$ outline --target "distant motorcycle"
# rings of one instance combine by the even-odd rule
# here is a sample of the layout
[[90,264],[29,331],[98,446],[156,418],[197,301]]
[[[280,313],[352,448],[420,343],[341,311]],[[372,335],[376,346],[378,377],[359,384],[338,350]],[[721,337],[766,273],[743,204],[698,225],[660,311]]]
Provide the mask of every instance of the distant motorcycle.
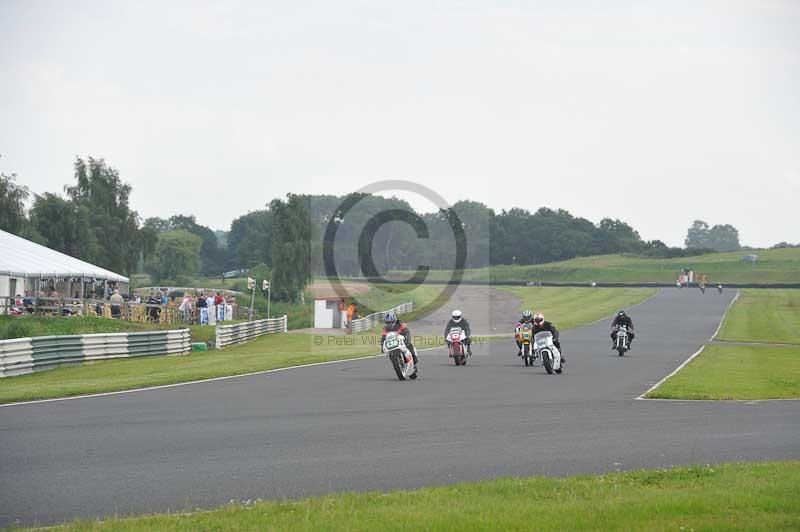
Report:
[[626,325],[622,325],[618,328],[616,338],[614,344],[614,349],[618,352],[619,356],[624,356],[624,353],[629,350],[629,339],[627,327]]
[[533,324],[529,322],[522,324],[517,333],[518,339],[521,345],[521,356],[524,362],[525,366],[532,366],[537,355],[534,351],[533,346]]
[[553,342],[553,334],[549,331],[544,331],[537,333],[534,337],[534,345],[535,353],[541,360],[548,374],[556,373],[561,374],[563,370],[561,356],[560,352]]
[[717,286],[718,292],[720,294],[722,294],[723,290],[723,288],[721,284]]
[[408,379],[416,379],[418,376],[418,371],[413,359],[412,353],[405,344],[405,338],[396,332],[389,332],[385,338],[383,346],[384,350],[388,355],[397,376],[400,381]]
[[449,356],[454,360],[456,366],[464,366],[467,362],[466,352],[464,344],[466,337],[466,333],[459,327],[451,327],[446,338],[450,346]]

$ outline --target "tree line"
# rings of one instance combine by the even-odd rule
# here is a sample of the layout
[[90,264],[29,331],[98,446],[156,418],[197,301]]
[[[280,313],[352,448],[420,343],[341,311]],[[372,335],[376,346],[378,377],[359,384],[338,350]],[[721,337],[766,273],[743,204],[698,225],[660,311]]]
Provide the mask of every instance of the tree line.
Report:
[[[478,268],[501,264],[537,264],[593,255],[628,253],[651,257],[675,257],[739,249],[738,231],[730,225],[710,225],[698,219],[688,230],[684,248],[670,247],[658,240],[644,241],[635,229],[619,219],[605,218],[596,224],[562,209],[541,208],[533,212],[517,208],[497,212],[477,201],[463,200],[434,213],[418,213],[404,200],[357,193],[342,196],[289,194],[285,199],[274,199],[263,208],[235,218],[227,232],[218,232],[199,224],[190,214],[142,220],[129,204],[131,187],[120,179],[119,172],[101,159],[77,157],[73,167],[73,184],[64,187],[64,194],[48,193],[31,196],[27,188],[17,184],[14,176],[0,175],[0,228],[124,275],[146,270],[158,284],[182,284],[195,275],[219,276],[227,270],[250,269],[272,280],[273,297],[280,300],[296,299],[312,276],[328,274],[333,264],[338,275],[363,276],[365,265],[372,265],[381,276],[393,270],[414,270],[420,265],[448,270],[454,266],[459,247],[465,251],[465,268]],[[327,266],[323,259],[326,249],[330,252]]]

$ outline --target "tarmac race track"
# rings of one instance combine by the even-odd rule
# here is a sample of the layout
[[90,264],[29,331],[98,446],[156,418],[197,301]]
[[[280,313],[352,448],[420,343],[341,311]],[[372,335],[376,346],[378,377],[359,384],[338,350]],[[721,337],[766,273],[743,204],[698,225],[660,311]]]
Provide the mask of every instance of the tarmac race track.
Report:
[[[633,400],[703,345],[714,332],[732,295],[668,289],[632,311],[638,336],[632,352],[622,359],[609,349],[608,320],[561,334],[568,361],[564,375],[547,375],[541,367],[525,368],[510,341],[496,341],[477,348],[467,367],[454,367],[442,349],[423,352],[419,381],[397,382],[388,361],[381,357],[134,393],[0,408],[0,523],[47,524],[82,516],[177,511],[224,504],[231,500],[295,497],[347,490],[387,490],[483,479],[507,475],[561,475],[727,461],[800,458],[800,402],[678,402]],[[479,332],[486,324],[473,324]]]

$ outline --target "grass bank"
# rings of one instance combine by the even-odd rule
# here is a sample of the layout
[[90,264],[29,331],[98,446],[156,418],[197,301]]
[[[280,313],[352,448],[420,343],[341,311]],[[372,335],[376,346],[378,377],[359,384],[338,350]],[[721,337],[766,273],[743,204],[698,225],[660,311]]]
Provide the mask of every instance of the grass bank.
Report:
[[543,312],[547,320],[551,321],[560,329],[567,329],[582,326],[612,314],[622,308],[628,308],[643,301],[657,293],[658,289],[644,288],[576,288],[554,287],[502,287],[501,289],[510,292],[522,300],[520,309],[530,309],[534,312]]
[[[487,268],[467,270],[464,276],[465,280],[573,282],[651,282],[674,283],[681,268],[689,268],[700,274],[707,274],[711,283],[800,283],[800,248],[777,249],[715,253],[699,256],[668,259],[654,259],[628,255],[608,255],[577,258],[565,261],[534,265],[498,265]],[[450,279],[450,271],[431,271],[429,278],[439,280]],[[756,254],[760,258],[755,262],[742,262],[742,256]]]
[[564,478],[506,478],[481,482],[387,493],[339,494],[300,500],[233,504],[217,509],[182,515],[156,515],[100,521],[79,521],[54,528],[59,531],[96,530],[134,531],[259,530],[338,531],[385,530],[470,531],[519,530],[770,530],[796,530],[800,525],[800,500],[796,495],[796,488],[800,483],[800,461],[749,464],[745,463],[686,467]]
[[730,309],[717,339],[733,341],[800,344],[800,290],[747,289],[742,291],[739,299],[734,306]]
[[679,372],[656,389],[647,394],[647,398],[674,399],[685,399],[748,400],[800,398],[800,346],[760,346],[712,344],[706,346],[703,352],[689,363]]

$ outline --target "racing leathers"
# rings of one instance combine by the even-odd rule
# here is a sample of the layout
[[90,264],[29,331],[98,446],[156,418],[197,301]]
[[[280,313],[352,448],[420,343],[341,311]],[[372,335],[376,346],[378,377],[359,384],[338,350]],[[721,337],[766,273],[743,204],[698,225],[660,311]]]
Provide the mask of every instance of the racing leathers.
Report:
[[627,327],[628,341],[629,348],[635,336],[634,329],[634,325],[632,319],[628,316],[620,317],[618,314],[613,321],[611,325],[611,331],[610,335],[612,340],[612,349],[614,344],[616,341],[617,333],[621,325],[625,325]]
[[464,343],[466,347],[468,355],[472,356],[471,347],[471,329],[468,320],[462,317],[458,322],[451,318],[445,326],[444,333],[445,340],[449,350],[451,342],[447,341],[447,336],[452,327],[457,327],[461,328],[465,335]]
[[565,357],[562,350],[560,342],[559,333],[556,327],[551,322],[547,321],[542,321],[538,323],[534,321],[533,324],[533,328],[532,332],[534,336],[539,332],[548,331],[552,334],[553,338],[553,343],[561,354],[562,363],[565,362]]
[[385,325],[382,332],[380,340],[381,351],[383,354],[383,347],[386,336],[389,332],[396,332],[401,335],[404,339],[406,347],[411,351],[415,366],[417,365],[418,361],[416,350],[413,345],[410,330],[407,325],[398,319],[397,321],[390,325]]

